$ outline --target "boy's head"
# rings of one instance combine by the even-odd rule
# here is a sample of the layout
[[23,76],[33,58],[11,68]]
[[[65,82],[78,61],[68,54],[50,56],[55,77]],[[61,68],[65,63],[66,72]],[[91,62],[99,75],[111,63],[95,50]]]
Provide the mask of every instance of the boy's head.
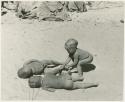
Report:
[[75,52],[77,48],[78,42],[77,40],[73,39],[68,39],[65,44],[65,48],[68,52],[69,53],[71,54]]
[[31,89],[32,88],[40,88],[42,84],[41,83],[42,77],[40,76],[34,76],[30,77],[28,82]]
[[30,77],[34,75],[33,74],[32,69],[28,68],[21,68],[19,69],[17,75],[18,73],[18,77],[25,79]]

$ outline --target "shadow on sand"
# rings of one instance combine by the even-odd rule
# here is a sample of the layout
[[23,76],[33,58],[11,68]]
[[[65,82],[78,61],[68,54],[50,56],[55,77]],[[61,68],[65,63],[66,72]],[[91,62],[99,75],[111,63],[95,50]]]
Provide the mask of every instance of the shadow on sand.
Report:
[[[94,70],[95,70],[96,66],[93,64],[86,64],[81,67],[83,67],[82,70],[84,72],[88,72]],[[73,73],[78,73],[77,69],[76,68],[70,71]]]
[[82,71],[84,72],[88,72],[94,70],[95,70],[96,66],[93,64],[85,64],[83,67]]

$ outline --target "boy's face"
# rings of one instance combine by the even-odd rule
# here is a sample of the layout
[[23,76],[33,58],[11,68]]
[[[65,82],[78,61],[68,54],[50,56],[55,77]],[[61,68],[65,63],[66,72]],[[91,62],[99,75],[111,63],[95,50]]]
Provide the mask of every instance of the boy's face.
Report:
[[74,54],[76,51],[76,47],[66,47],[67,52],[70,54]]

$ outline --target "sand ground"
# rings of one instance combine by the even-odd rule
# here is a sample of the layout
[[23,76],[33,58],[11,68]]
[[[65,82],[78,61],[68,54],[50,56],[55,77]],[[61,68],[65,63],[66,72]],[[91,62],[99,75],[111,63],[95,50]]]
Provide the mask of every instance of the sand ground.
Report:
[[[107,8],[99,10],[92,10],[85,13],[75,13],[71,14],[73,20],[69,22],[39,22],[35,20],[21,20],[15,17],[15,15],[11,12],[1,18],[2,22],[1,21],[2,32],[1,36],[2,44],[2,65],[1,69],[2,71],[1,75],[2,83],[2,100],[31,100],[33,91],[36,95],[33,100],[81,100],[88,101],[88,100],[92,101],[96,100],[97,101],[105,101],[122,100],[123,90],[123,60],[124,24],[119,21],[123,18],[123,7],[116,7],[114,8]],[[53,59],[60,61],[64,61],[68,55],[64,48],[64,42],[69,38],[73,38],[78,39],[79,43],[78,47],[88,51],[94,55],[94,60],[93,62],[96,66],[96,70],[86,73],[85,74],[85,82],[99,82],[99,87],[82,90],[66,91],[68,90],[57,90],[54,93],[45,91],[41,89],[30,89],[27,84],[27,80],[22,80],[17,77],[17,71],[27,59]]]

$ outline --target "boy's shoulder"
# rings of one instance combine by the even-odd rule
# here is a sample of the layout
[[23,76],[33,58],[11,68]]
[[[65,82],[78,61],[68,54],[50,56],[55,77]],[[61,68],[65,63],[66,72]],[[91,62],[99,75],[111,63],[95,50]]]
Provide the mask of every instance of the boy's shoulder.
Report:
[[85,51],[79,48],[78,47],[76,51],[77,53],[81,52],[85,52]]
[[88,52],[82,49],[78,48],[77,47],[76,54],[83,53],[88,53]]
[[77,51],[86,51],[80,48],[77,48]]

